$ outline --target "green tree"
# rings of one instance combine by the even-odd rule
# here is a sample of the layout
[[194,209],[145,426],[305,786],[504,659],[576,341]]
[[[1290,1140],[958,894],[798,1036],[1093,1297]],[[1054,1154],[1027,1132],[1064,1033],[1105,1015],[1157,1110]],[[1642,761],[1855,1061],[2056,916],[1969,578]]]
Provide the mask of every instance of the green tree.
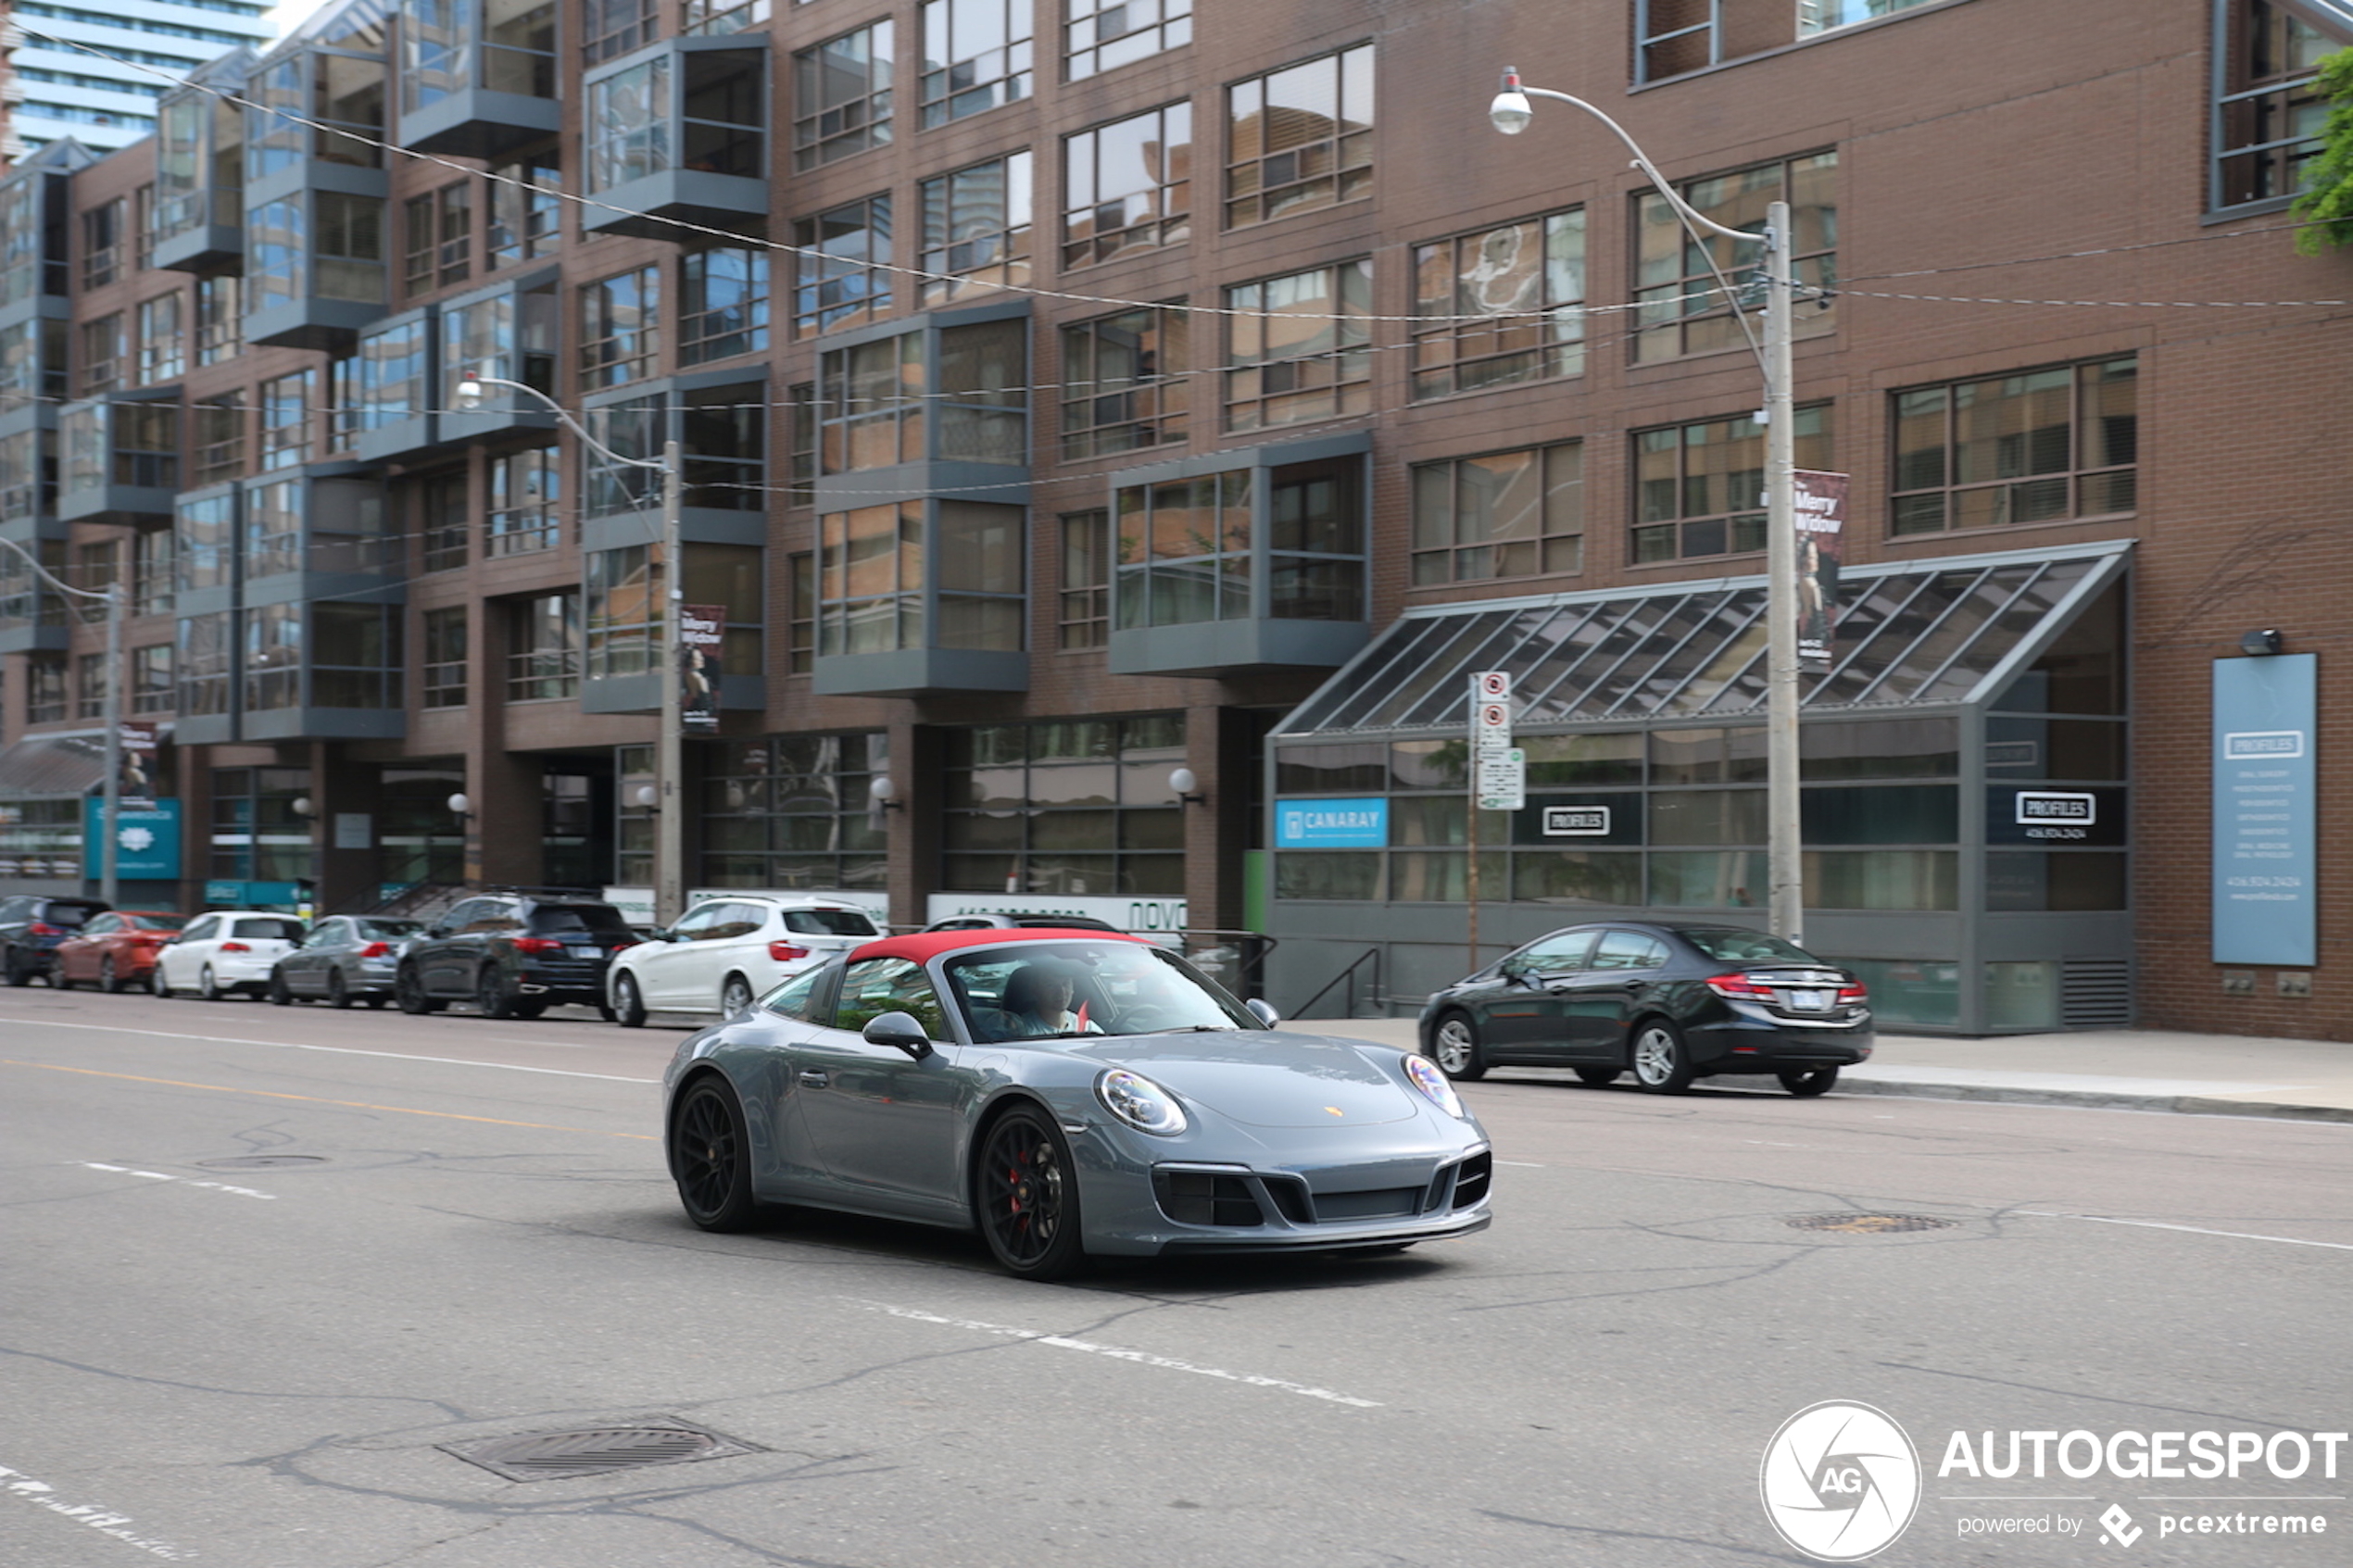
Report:
[[2314,89],[2332,107],[2320,136],[2321,152],[2305,167],[2303,187],[2291,205],[2291,211],[2309,223],[2297,235],[2297,249],[2304,255],[2319,255],[2330,247],[2353,246],[2353,47],[2328,56],[2321,61]]

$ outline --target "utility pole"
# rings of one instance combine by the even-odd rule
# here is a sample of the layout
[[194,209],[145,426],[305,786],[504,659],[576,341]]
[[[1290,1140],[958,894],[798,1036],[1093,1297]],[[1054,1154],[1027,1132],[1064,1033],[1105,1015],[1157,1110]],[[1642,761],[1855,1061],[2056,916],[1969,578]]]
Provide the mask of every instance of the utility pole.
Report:
[[1802,947],[1804,901],[1800,779],[1797,544],[1794,519],[1794,427],[1792,353],[1793,306],[1791,208],[1778,200],[1768,207],[1765,256],[1768,292],[1765,311],[1767,565],[1768,931]]
[[683,779],[684,671],[682,667],[684,583],[682,453],[678,440],[666,440],[663,458],[661,646],[654,664],[661,680],[661,705],[656,764],[657,775],[655,922],[666,930],[685,913],[686,877],[684,860],[686,804]]

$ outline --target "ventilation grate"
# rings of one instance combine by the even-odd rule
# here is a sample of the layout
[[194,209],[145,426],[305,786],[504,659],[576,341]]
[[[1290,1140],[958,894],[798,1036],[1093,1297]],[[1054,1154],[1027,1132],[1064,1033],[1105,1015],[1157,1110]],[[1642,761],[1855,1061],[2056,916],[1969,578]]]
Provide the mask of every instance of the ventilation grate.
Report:
[[2064,1028],[2116,1027],[2129,1025],[2133,1016],[2130,961],[2122,959],[2070,959],[2063,960],[2061,978],[2061,1019]]
[[757,1446],[668,1417],[651,1423],[518,1435],[472,1443],[436,1445],[443,1450],[512,1481],[526,1482],[595,1475],[628,1469],[684,1462],[764,1451]]

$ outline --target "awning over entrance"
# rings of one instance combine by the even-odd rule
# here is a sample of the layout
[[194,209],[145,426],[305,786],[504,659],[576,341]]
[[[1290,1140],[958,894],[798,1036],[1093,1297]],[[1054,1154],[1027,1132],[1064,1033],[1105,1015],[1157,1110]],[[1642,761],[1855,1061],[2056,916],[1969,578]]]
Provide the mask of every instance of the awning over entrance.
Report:
[[[1277,738],[1464,731],[1468,722],[1468,674],[1499,670],[1511,672],[1516,725],[1529,727],[1761,714],[1767,700],[1765,580],[1757,577],[1411,608],[1277,727]],[[1808,713],[1958,705],[1989,700],[2125,568],[2132,540],[2095,546],[1868,565],[1843,573],[1832,669],[1801,677],[1802,704]]]
[[83,794],[99,786],[105,778],[106,754],[103,735],[92,734],[69,735],[49,734],[23,738],[0,750],[0,799],[70,797]]

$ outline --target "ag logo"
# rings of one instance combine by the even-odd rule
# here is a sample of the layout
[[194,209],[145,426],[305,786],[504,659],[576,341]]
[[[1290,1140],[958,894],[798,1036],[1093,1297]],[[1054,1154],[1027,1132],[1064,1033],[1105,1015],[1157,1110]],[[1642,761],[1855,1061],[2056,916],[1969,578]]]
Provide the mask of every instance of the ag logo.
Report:
[[1912,1520],[1921,1495],[1921,1467],[1910,1439],[1890,1417],[1869,1406],[1828,1400],[1802,1411],[1785,1422],[1767,1446],[1760,1472],[1760,1491],[1767,1514],[1781,1537],[1802,1553],[1823,1562],[1848,1562],[1873,1556],[1899,1537]]

